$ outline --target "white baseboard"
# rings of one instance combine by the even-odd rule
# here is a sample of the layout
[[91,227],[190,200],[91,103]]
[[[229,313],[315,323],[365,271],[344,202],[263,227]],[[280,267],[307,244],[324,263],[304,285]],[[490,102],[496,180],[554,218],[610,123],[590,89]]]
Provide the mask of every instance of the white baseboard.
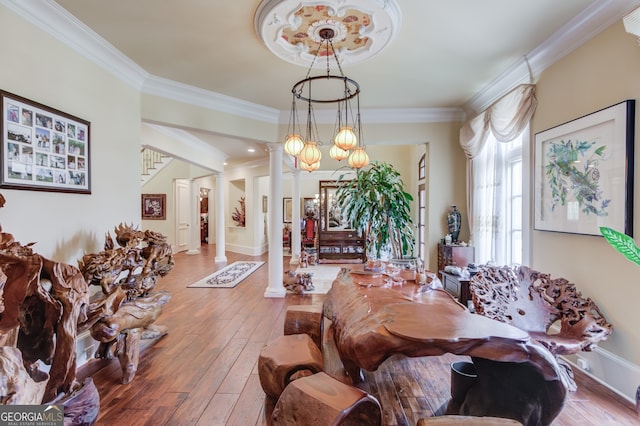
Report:
[[225,249],[232,252],[250,256],[258,256],[262,254],[261,248],[260,246],[254,247],[256,246],[247,246],[235,244],[226,243]]
[[578,369],[598,382],[604,385],[630,402],[635,406],[635,400],[636,390],[640,385],[640,367],[610,352],[599,347],[590,352],[580,352],[579,354],[562,357],[572,365],[574,369]]
[[[575,355],[561,357],[571,364],[573,368],[582,372],[613,391],[630,402],[635,406],[636,390],[640,385],[640,366],[634,364],[600,347],[596,347],[592,352],[581,352]],[[549,330],[553,333],[559,332],[559,326],[554,324]]]

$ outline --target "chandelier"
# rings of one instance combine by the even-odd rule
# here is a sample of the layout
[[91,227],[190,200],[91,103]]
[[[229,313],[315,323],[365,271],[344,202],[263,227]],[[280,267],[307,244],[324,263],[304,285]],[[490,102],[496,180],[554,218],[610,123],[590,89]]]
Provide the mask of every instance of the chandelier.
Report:
[[[301,169],[311,172],[319,168],[322,154],[319,148],[322,144],[319,138],[313,108],[313,104],[333,104],[337,105],[336,124],[329,154],[335,160],[340,161],[347,158],[350,167],[358,169],[366,166],[369,162],[362,136],[359,99],[360,87],[356,81],[345,76],[333,45],[335,30],[329,25],[316,31],[320,39],[318,48],[305,77],[292,86],[292,103],[287,136],[284,143],[284,149],[287,154],[294,156]],[[326,75],[311,76],[311,71],[319,57],[326,57]],[[304,138],[299,127],[301,123],[298,117],[298,103],[305,105],[306,121],[304,125]],[[330,60],[333,56],[340,75],[330,73]]]

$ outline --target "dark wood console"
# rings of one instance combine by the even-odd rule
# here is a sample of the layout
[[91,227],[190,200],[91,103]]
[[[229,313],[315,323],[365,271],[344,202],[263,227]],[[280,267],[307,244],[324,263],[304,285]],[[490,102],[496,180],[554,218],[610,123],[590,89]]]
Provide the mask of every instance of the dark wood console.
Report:
[[318,225],[318,258],[320,262],[337,262],[341,261],[354,262],[364,262],[366,259],[366,248],[364,239],[353,229],[351,229],[344,219],[337,204],[336,192],[339,186],[335,181],[319,181],[320,205],[320,216]]

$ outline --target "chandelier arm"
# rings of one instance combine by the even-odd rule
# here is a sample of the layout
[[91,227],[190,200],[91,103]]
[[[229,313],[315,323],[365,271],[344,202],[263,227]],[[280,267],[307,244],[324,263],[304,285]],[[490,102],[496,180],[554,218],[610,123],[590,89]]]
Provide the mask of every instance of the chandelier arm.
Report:
[[[339,70],[341,76],[344,77],[345,77],[345,75],[343,71],[339,60],[335,50],[331,39],[327,41],[330,44],[332,52]],[[327,55],[327,63],[328,61],[328,56],[330,55]]]

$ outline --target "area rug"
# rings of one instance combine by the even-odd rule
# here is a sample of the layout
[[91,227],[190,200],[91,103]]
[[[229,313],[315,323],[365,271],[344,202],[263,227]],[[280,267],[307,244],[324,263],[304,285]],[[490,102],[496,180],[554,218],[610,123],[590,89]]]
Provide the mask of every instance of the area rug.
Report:
[[236,286],[266,262],[260,261],[237,261],[192,284],[188,285],[189,288],[231,288]]
[[299,274],[306,273],[311,273],[314,290],[304,291],[304,294],[325,294],[328,292],[341,269],[341,266],[315,265],[304,268],[297,268],[295,272]]

